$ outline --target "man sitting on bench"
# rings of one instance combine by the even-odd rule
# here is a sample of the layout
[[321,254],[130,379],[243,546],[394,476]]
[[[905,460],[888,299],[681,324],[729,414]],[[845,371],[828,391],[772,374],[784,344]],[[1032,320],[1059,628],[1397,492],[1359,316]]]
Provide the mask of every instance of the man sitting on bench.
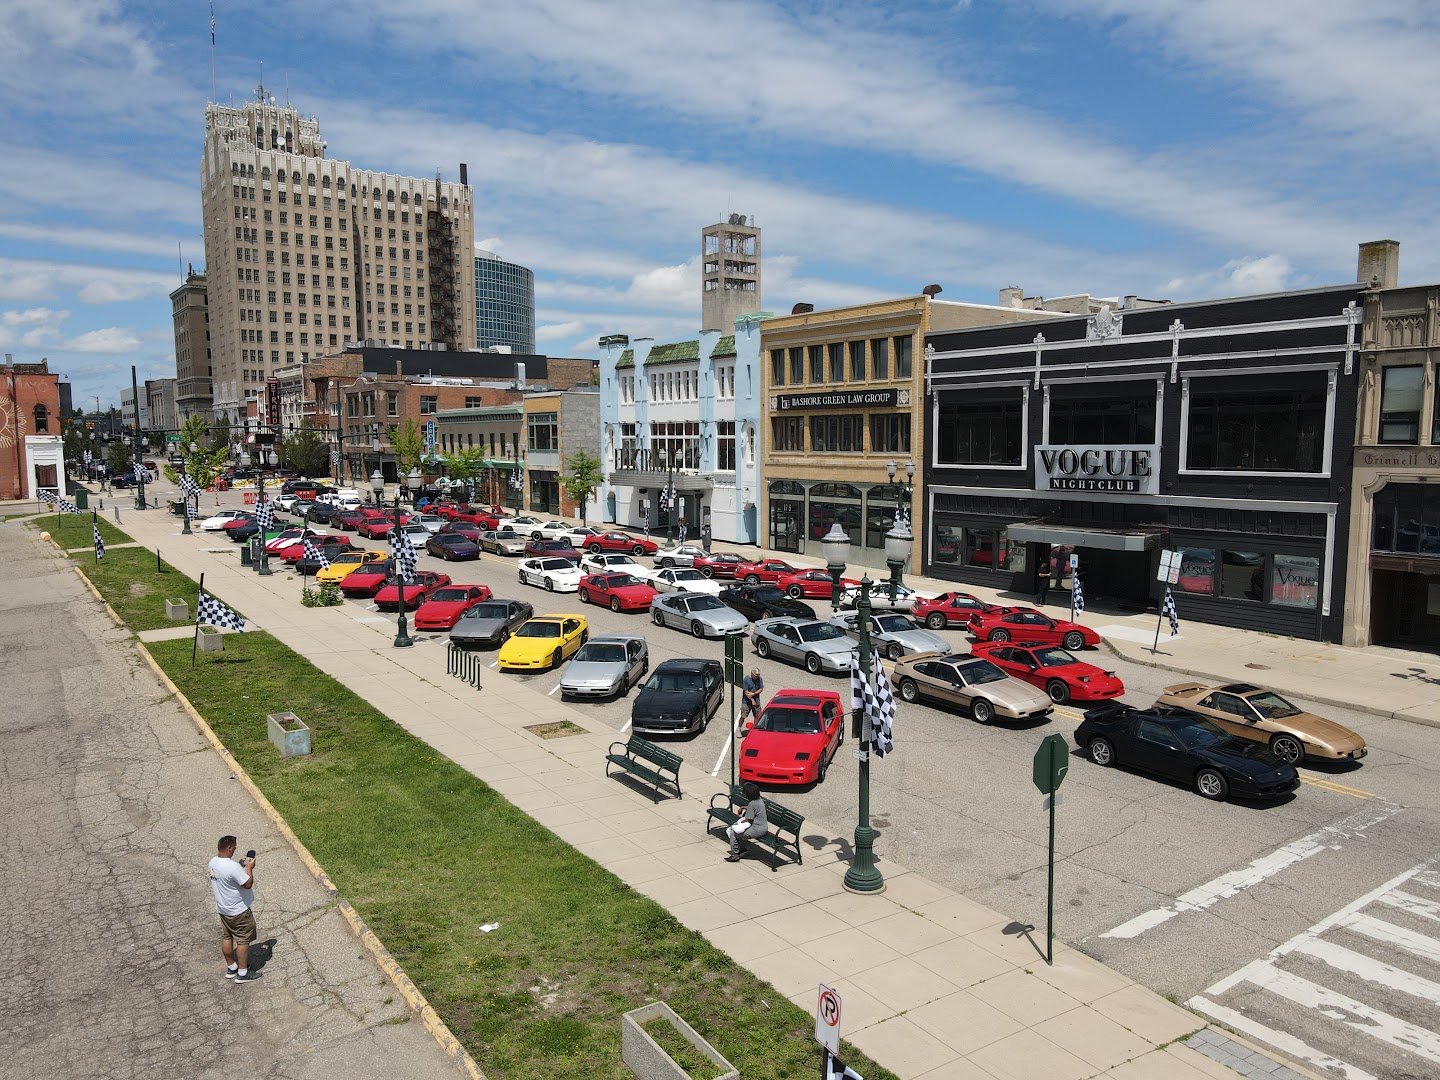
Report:
[[748,847],[748,843],[742,848],[742,839],[746,840],[766,834],[769,830],[765,804],[758,787],[754,782],[746,782],[741,788],[748,801],[737,822],[725,829],[730,846],[729,852],[725,858],[726,862],[738,862]]

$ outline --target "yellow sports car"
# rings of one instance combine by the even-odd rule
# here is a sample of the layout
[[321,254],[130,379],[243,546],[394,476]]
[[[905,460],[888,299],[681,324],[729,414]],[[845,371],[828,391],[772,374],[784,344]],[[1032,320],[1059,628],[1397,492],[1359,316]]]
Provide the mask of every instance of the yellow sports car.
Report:
[[580,648],[588,639],[588,626],[585,617],[578,614],[547,614],[533,617],[521,625],[501,647],[498,654],[498,667],[502,670],[543,670],[557,667]]
[[319,570],[314,577],[317,582],[331,581],[339,582],[359,567],[366,564],[383,562],[387,557],[385,552],[376,550],[343,552],[332,559],[329,566]]

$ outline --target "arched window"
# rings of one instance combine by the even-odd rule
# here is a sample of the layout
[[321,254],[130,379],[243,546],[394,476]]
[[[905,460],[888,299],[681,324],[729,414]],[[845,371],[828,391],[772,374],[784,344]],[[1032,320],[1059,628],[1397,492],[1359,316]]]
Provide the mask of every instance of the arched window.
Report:
[[322,187],[327,189],[331,187],[331,179],[328,175],[323,177],[322,182]]
[[48,432],[48,408],[43,404],[37,404],[34,408],[35,431],[38,433],[44,433]]
[[267,166],[262,168],[262,179],[268,182],[271,178],[271,169]]
[[301,181],[301,174],[296,170],[292,172],[292,182],[298,185]]

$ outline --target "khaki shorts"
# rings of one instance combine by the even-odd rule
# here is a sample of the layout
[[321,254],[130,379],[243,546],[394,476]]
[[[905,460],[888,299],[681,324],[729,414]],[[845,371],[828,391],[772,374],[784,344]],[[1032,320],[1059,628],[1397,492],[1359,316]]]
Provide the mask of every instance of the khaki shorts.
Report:
[[225,932],[224,937],[240,945],[248,945],[254,942],[257,936],[256,925],[252,910],[248,909],[237,915],[229,916],[222,914],[219,917]]

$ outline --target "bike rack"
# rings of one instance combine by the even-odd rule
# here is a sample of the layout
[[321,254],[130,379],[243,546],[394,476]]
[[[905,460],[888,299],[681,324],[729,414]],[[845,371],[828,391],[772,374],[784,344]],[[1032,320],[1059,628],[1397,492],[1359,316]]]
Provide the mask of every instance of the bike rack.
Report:
[[482,688],[481,680],[484,663],[481,654],[460,648],[451,641],[447,646],[447,674],[460,678],[478,690]]

